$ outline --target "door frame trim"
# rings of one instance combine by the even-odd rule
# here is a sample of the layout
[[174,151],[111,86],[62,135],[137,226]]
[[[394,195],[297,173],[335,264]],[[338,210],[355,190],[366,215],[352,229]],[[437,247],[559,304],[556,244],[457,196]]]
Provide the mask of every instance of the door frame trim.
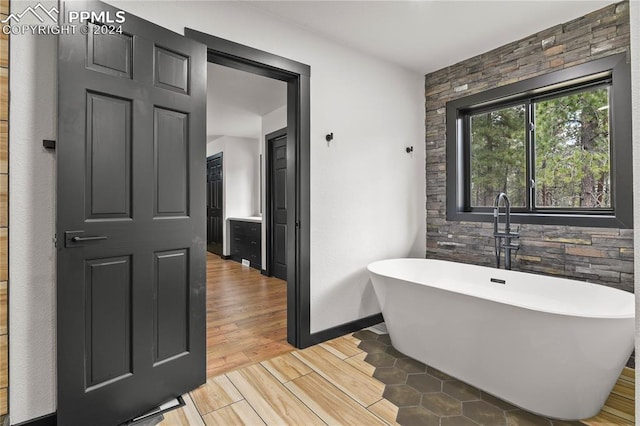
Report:
[[265,178],[265,208],[263,213],[265,230],[266,246],[266,264],[264,268],[267,275],[271,276],[273,263],[273,231],[272,214],[273,196],[271,188],[273,167],[271,155],[270,156],[272,143],[279,139],[287,133],[286,127],[265,135],[264,146]]
[[208,52],[207,57],[208,62],[287,82],[287,167],[287,198],[292,201],[287,216],[288,229],[296,231],[287,233],[287,245],[294,248],[287,251],[287,342],[298,348],[304,348],[316,343],[310,332],[310,66],[276,55],[185,27],[184,36],[207,45]]

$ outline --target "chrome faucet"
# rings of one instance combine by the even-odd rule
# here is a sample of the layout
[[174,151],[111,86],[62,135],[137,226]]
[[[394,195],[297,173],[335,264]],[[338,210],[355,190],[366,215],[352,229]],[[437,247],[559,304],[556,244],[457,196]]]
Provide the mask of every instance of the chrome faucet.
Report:
[[[494,204],[494,234],[494,245],[496,260],[496,266],[499,270],[501,261],[501,252],[503,248],[505,252],[505,269],[510,270],[511,268],[511,253],[519,249],[518,245],[512,244],[511,240],[519,238],[519,234],[516,232],[511,232],[510,203],[508,196],[502,192],[496,197]],[[505,221],[504,232],[499,231],[500,203],[503,202],[505,209]]]

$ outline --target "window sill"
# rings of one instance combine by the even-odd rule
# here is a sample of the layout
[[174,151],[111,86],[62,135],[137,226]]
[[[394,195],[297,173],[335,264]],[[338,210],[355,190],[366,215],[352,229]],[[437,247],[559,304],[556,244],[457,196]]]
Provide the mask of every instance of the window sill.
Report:
[[[592,227],[609,228],[628,229],[632,228],[632,220],[625,221],[615,215],[609,214],[556,214],[534,213],[520,213],[512,212],[510,216],[511,223],[520,224],[551,225],[561,225],[581,227]],[[487,222],[494,222],[493,211],[489,212],[447,212],[446,219],[448,221]],[[501,209],[501,215],[503,215],[505,210]],[[501,217],[501,221],[505,220]]]

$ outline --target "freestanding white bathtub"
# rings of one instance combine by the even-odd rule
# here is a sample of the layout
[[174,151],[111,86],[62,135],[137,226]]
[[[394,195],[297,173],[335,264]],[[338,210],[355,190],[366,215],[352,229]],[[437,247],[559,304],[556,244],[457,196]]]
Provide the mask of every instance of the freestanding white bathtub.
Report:
[[368,267],[393,346],[401,352],[426,364],[524,409],[548,417],[560,419],[583,419],[596,415],[603,405],[633,349],[634,343],[634,294],[599,285],[564,279],[438,260],[416,259],[392,259],[372,263]]

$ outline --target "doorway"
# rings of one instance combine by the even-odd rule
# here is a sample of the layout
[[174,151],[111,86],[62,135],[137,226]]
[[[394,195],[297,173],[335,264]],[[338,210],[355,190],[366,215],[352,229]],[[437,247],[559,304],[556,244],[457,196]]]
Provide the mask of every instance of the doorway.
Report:
[[265,220],[268,225],[266,234],[267,256],[267,263],[266,268],[267,274],[285,280],[287,275],[287,219],[287,190],[286,186],[287,160],[286,142],[287,138],[286,127],[266,136],[266,144],[265,148],[266,158],[266,196],[267,204],[265,214]]
[[335,330],[311,335],[310,330],[310,66],[301,63],[191,29],[185,28],[185,37],[201,42],[207,46],[207,61],[283,81],[287,83],[287,197],[291,202],[291,207],[287,211],[287,226],[291,231],[287,233],[287,313],[287,342],[298,348],[303,348],[327,339]]
[[[266,265],[270,247],[264,234],[271,231],[271,223],[265,220],[267,206],[272,204],[265,188],[267,167],[262,161],[269,156],[264,150],[265,134],[287,126],[287,85],[281,81],[210,62],[207,66],[207,109],[206,132],[208,207],[207,212],[210,216],[208,233],[212,240],[217,232],[218,250],[216,256],[210,251],[207,256],[207,305],[216,308],[207,310],[207,376],[211,377],[291,351],[294,347],[287,343],[287,290],[286,273],[276,278],[269,276]],[[282,199],[286,197],[286,179],[281,179]],[[280,148],[286,151],[286,138]],[[286,223],[286,213],[281,219]],[[281,157],[286,159],[286,152]]]
[[223,176],[222,172],[223,168],[223,153],[218,153],[207,158],[207,241],[207,250],[212,253],[219,255],[223,255]]

